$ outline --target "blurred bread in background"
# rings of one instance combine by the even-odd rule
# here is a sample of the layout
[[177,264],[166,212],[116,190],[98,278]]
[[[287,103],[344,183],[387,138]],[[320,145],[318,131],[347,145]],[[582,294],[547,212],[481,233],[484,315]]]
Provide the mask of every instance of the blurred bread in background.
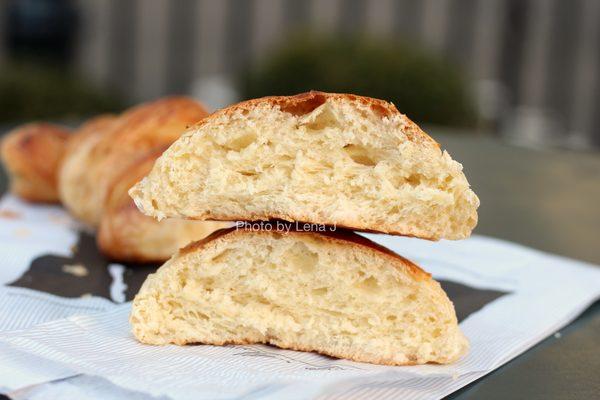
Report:
[[88,168],[92,153],[95,147],[109,131],[116,122],[117,117],[113,115],[103,115],[92,118],[80,126],[68,141],[64,157],[59,172],[59,193],[62,204],[79,220],[91,226],[97,206],[93,205],[89,200],[96,189],[96,183],[89,179],[89,172]]
[[58,168],[62,159],[66,144],[70,135],[67,128],[47,123],[30,123],[16,128],[5,135],[0,144],[0,155],[8,174],[10,191],[16,195],[28,201],[53,203],[59,201],[58,188]]
[[[62,193],[78,193],[74,196],[67,196],[68,206],[84,222],[93,228],[99,225],[108,190],[114,179],[118,176],[138,157],[155,148],[171,144],[190,126],[196,123],[208,114],[204,107],[198,102],[190,98],[182,97],[168,97],[136,106],[125,111],[111,123],[107,123],[105,132],[98,135],[97,140],[90,138],[93,143],[91,147],[79,146],[68,156],[80,159],[66,168],[82,168],[82,180],[73,181],[69,180],[62,182]],[[81,188],[73,187],[83,183]],[[79,150],[85,155],[77,155]]]
[[90,228],[97,229],[97,242],[100,249],[106,256],[115,261],[143,263],[165,261],[180,248],[192,241],[201,239],[217,229],[228,227],[232,223],[192,221],[177,219],[159,222],[142,214],[127,193],[130,187],[150,171],[156,158],[190,126],[198,122],[208,114],[202,104],[188,97],[169,97],[133,107],[118,115],[100,115],[85,122],[71,135],[67,129],[46,123],[29,124],[18,128],[8,134],[2,143],[2,160],[6,165],[11,182],[11,190],[18,196],[31,201],[55,202],[60,200],[71,214]]
[[143,215],[136,207],[133,200],[128,194],[128,190],[138,181],[150,171],[155,161],[167,147],[161,147],[151,151],[135,160],[115,179],[109,189],[97,235],[98,248],[109,258],[121,261],[140,262],[160,262],[168,259],[180,248],[193,241],[202,239],[217,229],[228,227],[232,223],[224,222],[196,221],[181,219],[168,219],[158,222],[154,218]]

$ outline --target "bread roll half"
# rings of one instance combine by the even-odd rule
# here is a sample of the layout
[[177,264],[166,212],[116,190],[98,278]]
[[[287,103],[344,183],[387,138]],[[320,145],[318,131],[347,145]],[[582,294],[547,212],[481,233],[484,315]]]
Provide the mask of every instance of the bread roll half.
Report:
[[311,92],[291,97],[269,97],[247,101],[216,112],[203,120],[171,146],[157,162],[151,173],[130,191],[141,211],[156,218],[173,217],[224,220],[260,220],[277,219],[343,226],[355,230],[374,231],[433,239],[460,239],[469,236],[477,221],[478,199],[471,189],[462,171],[462,166],[440,149],[438,144],[390,103],[380,100],[352,95]]
[[58,171],[70,132],[67,128],[47,123],[30,123],[16,128],[7,134],[2,140],[0,146],[0,156],[7,170],[11,192],[25,200],[33,202],[58,202]]
[[149,276],[134,300],[130,320],[135,337],[141,342],[151,344],[176,344],[201,343],[214,345],[264,343],[295,350],[314,351],[331,356],[378,364],[399,365],[429,363],[449,363],[456,360],[466,351],[468,344],[458,327],[454,308],[439,284],[426,273],[409,261],[353,233],[339,231],[332,233],[249,231],[231,229],[220,231],[181,250],[155,273]]

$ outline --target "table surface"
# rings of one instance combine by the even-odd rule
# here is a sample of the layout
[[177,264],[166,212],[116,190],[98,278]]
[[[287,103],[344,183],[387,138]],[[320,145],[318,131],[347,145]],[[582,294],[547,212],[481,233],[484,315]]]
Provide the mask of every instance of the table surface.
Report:
[[[478,226],[475,233],[497,237],[556,254],[600,264],[600,154],[550,150],[536,150],[510,146],[493,137],[461,134],[433,135],[451,155],[462,163],[468,179],[481,201]],[[504,399],[511,398],[544,399],[596,399],[600,391],[600,302],[596,302],[573,323],[497,370],[451,395],[450,399]]]
[[[452,132],[444,132],[433,136],[449,153],[463,164],[468,179],[481,201],[478,226],[475,233],[497,237],[538,249],[573,258],[600,264],[600,243],[598,239],[600,228],[600,154],[550,150],[536,150],[510,146],[491,136],[487,136]],[[581,399],[596,398],[600,390],[600,302],[596,302],[579,318],[559,332],[497,370],[451,395],[451,399],[503,399],[515,397],[533,399]],[[0,194],[6,190],[6,177],[0,170]]]

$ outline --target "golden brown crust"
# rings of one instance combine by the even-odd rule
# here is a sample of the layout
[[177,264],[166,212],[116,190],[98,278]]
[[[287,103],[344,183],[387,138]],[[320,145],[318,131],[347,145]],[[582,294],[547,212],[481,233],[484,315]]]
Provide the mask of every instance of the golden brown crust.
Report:
[[[111,130],[98,144],[93,150],[90,162],[90,179],[97,183],[102,203],[106,198],[107,191],[114,180],[139,156],[158,147],[170,145],[179,138],[186,128],[200,120],[208,114],[204,107],[199,103],[192,99],[184,97],[170,97],[137,106],[125,112],[120,116]],[[102,209],[102,204],[98,205]]]
[[119,118],[109,140],[104,141],[99,147],[99,152],[111,150],[117,150],[125,146],[141,146],[145,149],[153,148],[171,143],[178,139],[185,130],[209,114],[202,104],[190,98],[179,96],[172,96],[139,105],[125,111]]
[[118,175],[114,179],[109,186],[105,206],[107,209],[116,210],[123,207],[129,208],[130,204],[137,210],[132,199],[128,194],[128,190],[136,183],[149,173],[157,158],[168,148],[168,145],[163,145],[148,151],[147,153],[139,155]]
[[149,255],[139,238],[140,230],[156,229],[160,222],[144,215],[138,210],[133,201],[128,195],[129,188],[150,171],[154,162],[167,147],[160,147],[142,155],[118,175],[109,188],[104,210],[97,234],[97,245],[101,252],[110,259],[140,263],[164,262],[169,256],[158,257],[155,252]]
[[16,128],[10,132],[3,138],[0,148],[0,154],[8,172],[10,183],[10,189],[13,193],[26,200],[34,202],[58,202],[57,178],[58,170],[70,133],[67,128],[47,123],[31,123]]
[[196,127],[200,127],[224,116],[231,116],[239,112],[247,112],[258,106],[265,104],[273,107],[277,107],[282,111],[298,116],[308,114],[328,100],[341,100],[360,104],[369,107],[377,114],[382,117],[400,117],[405,124],[404,133],[411,142],[440,146],[437,142],[424,132],[412,121],[406,116],[400,113],[397,109],[394,104],[383,100],[369,97],[343,93],[329,93],[317,91],[311,91],[291,96],[269,96],[240,102],[217,111],[195,125]]
[[90,165],[91,153],[100,140],[109,133],[115,124],[118,116],[110,115],[101,115],[90,119],[81,125],[68,140],[59,175],[59,192],[62,203],[74,216],[89,225],[94,226],[90,217],[90,210],[93,206],[90,194],[96,190],[95,183],[90,177]]
[[141,214],[127,193],[129,188],[150,170],[156,158],[164,151],[164,147],[142,155],[118,175],[110,185],[97,235],[97,245],[101,252],[109,258],[121,261],[142,262],[159,262],[165,260],[149,257],[128,239],[138,239],[130,235],[132,228],[137,228],[144,223],[157,224],[159,223]]
[[127,110],[118,116],[103,115],[92,119],[80,127],[69,143],[61,174],[61,193],[64,203],[74,215],[90,226],[98,228],[97,241],[100,250],[108,257],[115,260],[141,263],[166,261],[182,243],[202,237],[213,227],[225,224],[184,221],[169,221],[161,223],[140,213],[126,192],[130,187],[149,172],[156,158],[185,131],[187,127],[207,115],[203,105],[188,97],[168,97],[139,105]]
[[[405,267],[412,273],[415,279],[431,279],[431,275],[410,261],[394,252],[372,241],[349,230],[343,229],[326,229],[317,233],[309,230],[298,230],[294,229],[294,225],[289,225],[293,228],[289,231],[277,230],[253,230],[234,227],[218,230],[201,240],[189,244],[180,250],[179,255],[183,255],[197,251],[210,245],[226,236],[235,235],[269,235],[275,233],[283,235],[289,234],[294,235],[306,235],[332,243],[347,245],[358,246],[369,251],[382,255],[392,260],[397,267],[400,264]],[[275,227],[276,223],[270,226]]]
[[61,193],[63,193],[63,201],[73,214],[90,226],[95,227],[99,226],[107,196],[114,183],[135,160],[156,148],[171,145],[190,126],[208,114],[204,107],[198,101],[185,97],[168,97],[133,107],[114,119],[108,116],[99,117],[82,126],[69,148],[68,158],[75,160],[68,166],[74,170],[68,173],[63,170],[63,175],[70,175],[72,179],[61,182]]
[[86,142],[94,137],[101,135],[107,132],[114,123],[117,117],[115,115],[107,114],[103,114],[98,116],[93,117],[86,121],[73,133],[69,139],[65,150],[64,159],[67,159],[71,154],[75,152]]

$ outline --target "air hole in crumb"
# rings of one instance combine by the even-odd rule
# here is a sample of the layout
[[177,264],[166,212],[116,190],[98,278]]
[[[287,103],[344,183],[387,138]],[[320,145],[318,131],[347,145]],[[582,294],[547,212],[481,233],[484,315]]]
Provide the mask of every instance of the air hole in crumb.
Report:
[[322,106],[319,110],[315,111],[315,114],[309,115],[301,124],[310,130],[318,131],[322,130],[326,128],[332,128],[339,127],[339,122],[336,116],[330,107],[326,106]]
[[306,273],[312,272],[315,268],[318,262],[319,257],[317,253],[313,252],[303,243],[296,243],[288,249],[284,258],[288,261],[288,264],[301,272]]
[[343,147],[344,150],[351,159],[356,163],[367,166],[374,166],[378,163],[370,156],[370,150],[360,145],[349,144]]
[[371,276],[370,276],[357,284],[357,287],[368,292],[376,292],[380,290],[379,282],[378,281],[375,277]]
[[414,187],[419,185],[421,182],[423,178],[424,177],[420,174],[412,174],[406,178],[406,182],[412,186]]
[[390,321],[394,321],[397,320],[397,316],[393,315],[388,315],[386,318],[386,320]]
[[371,104],[371,106],[370,107],[373,112],[380,117],[388,116],[390,113],[390,111],[385,107],[380,104]]
[[205,291],[209,292],[209,293],[213,291],[214,280],[215,279],[210,277],[208,278],[203,278],[202,280],[201,278],[199,283],[204,287]]
[[294,102],[287,102],[280,104],[281,111],[289,113],[296,116],[299,116],[307,114],[311,112],[326,102],[327,98],[323,95],[319,93],[307,93],[300,95],[294,96]]
[[441,329],[439,328],[437,328],[433,331],[432,336],[435,338],[437,338],[441,336]]
[[317,288],[312,290],[312,293],[317,296],[322,296],[328,293],[328,289],[327,287],[323,287],[321,288]]
[[230,150],[236,151],[240,151],[247,147],[251,144],[255,142],[257,138],[256,134],[252,132],[242,135],[237,137],[225,143],[224,147]]
[[244,176],[255,176],[259,174],[253,171],[238,171],[238,173]]

